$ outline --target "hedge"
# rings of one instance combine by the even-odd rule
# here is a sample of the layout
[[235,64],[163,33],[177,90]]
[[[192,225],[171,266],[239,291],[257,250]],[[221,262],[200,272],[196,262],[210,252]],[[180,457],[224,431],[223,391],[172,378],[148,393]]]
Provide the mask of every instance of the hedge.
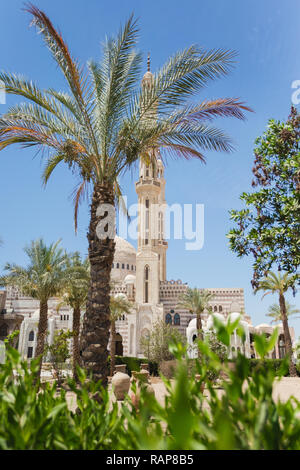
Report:
[[128,357],[124,356],[116,356],[116,365],[125,364],[126,364],[127,373],[131,376],[131,372],[134,371],[139,371],[141,367],[141,364],[147,363],[149,366],[149,371],[151,375],[159,376],[158,375],[158,365],[155,363],[150,361],[145,358]]
[[271,369],[277,373],[278,373],[284,362],[285,362],[285,371],[284,376],[289,376],[288,363],[281,359],[263,359],[265,360],[257,359],[249,359],[250,365],[250,374],[255,370],[261,369],[266,370],[271,370]]

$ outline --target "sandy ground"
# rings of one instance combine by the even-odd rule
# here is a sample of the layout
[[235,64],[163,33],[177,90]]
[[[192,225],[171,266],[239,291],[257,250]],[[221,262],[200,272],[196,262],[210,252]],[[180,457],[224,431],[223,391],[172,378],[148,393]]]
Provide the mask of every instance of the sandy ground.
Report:
[[[293,396],[300,401],[300,378],[295,378],[285,377],[280,380],[280,382],[276,382],[274,386],[273,394],[274,400],[286,401],[289,397]],[[160,404],[164,405],[164,399],[166,395],[166,390],[163,382],[158,378],[154,378],[152,381],[152,385],[154,389],[156,398]],[[76,407],[76,403],[75,396],[72,392],[67,392],[67,397],[68,405],[71,410],[75,411]],[[116,401],[113,393],[111,393],[112,401]],[[217,392],[222,394],[222,389]]]

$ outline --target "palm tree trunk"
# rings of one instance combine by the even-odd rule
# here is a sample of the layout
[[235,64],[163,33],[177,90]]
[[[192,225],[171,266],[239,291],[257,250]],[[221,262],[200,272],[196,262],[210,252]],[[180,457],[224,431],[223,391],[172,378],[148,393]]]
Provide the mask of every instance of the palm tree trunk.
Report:
[[279,294],[279,302],[283,327],[285,341],[285,345],[287,354],[289,357],[289,370],[290,376],[295,377],[297,376],[296,366],[295,365],[292,358],[292,344],[288,323],[288,318],[286,312],[286,308],[285,299],[283,294]]
[[113,320],[111,320],[111,341],[110,354],[111,358],[110,367],[110,375],[113,376],[115,369],[115,363],[116,345],[116,332],[115,321]]
[[40,364],[38,374],[38,378],[40,378],[41,370],[42,366],[44,349],[47,332],[48,322],[48,305],[47,301],[41,301],[40,304],[40,314],[38,326],[37,340],[37,344],[35,352],[35,358],[40,357]]
[[91,209],[91,217],[88,235],[89,249],[90,272],[91,280],[87,300],[87,306],[83,324],[81,339],[82,357],[83,364],[86,369],[91,372],[94,380],[101,380],[103,386],[107,386],[108,366],[108,352],[107,348],[109,339],[110,319],[110,276],[115,248],[114,235],[109,231],[113,227],[105,225],[108,230],[106,238],[98,238],[96,231],[97,227],[104,219],[107,220],[107,212],[103,216],[97,215],[97,209],[103,204],[109,204],[111,208],[114,208],[114,199],[113,188],[107,184],[99,184],[94,187]]
[[80,365],[80,353],[79,344],[80,322],[80,307],[76,307],[73,311],[73,323],[72,327],[74,336],[73,337],[73,376],[74,380],[78,380],[76,368],[77,365]]

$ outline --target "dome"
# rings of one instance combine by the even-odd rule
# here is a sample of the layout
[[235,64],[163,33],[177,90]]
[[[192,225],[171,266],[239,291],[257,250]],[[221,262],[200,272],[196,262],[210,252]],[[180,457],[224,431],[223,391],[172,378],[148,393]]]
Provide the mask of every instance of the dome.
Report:
[[237,312],[232,312],[234,313],[229,314],[227,320],[227,322],[234,323],[236,320],[241,319],[241,314]]
[[143,81],[146,80],[150,80],[152,81],[154,77],[154,76],[151,71],[147,71],[144,75],[143,77]]
[[31,318],[34,319],[39,319],[40,315],[40,311],[39,309],[37,310],[32,314]]
[[215,314],[210,315],[207,321],[207,327],[208,329],[212,329],[214,324],[213,321],[214,317],[223,323],[225,323],[225,319],[223,315],[218,313],[213,313]]
[[123,299],[127,299],[127,296],[123,293],[118,293],[113,296],[116,298]]
[[256,329],[265,328],[273,329],[273,326],[269,325],[265,323],[258,325],[255,327]]
[[116,254],[121,254],[136,255],[136,249],[126,240],[116,235],[114,240],[116,245],[115,248],[115,256],[116,258]]
[[187,327],[188,328],[197,328],[197,319],[195,318],[193,318],[189,323]]
[[136,276],[132,275],[133,274],[128,274],[124,279],[124,283],[127,284],[134,284],[136,280]]
[[120,283],[123,282],[126,276],[135,272],[136,268],[136,249],[126,240],[116,235],[115,240],[115,250],[112,270],[111,273],[111,277],[112,281]]

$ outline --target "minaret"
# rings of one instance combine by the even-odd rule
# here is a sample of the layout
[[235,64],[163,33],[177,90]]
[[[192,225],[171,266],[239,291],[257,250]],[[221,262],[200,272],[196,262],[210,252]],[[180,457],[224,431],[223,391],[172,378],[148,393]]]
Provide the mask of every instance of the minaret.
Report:
[[[164,166],[160,158],[159,149],[151,149],[149,152],[149,158],[140,159],[139,174],[139,179],[136,183],[136,190],[138,197],[138,245],[136,271],[136,299],[138,303],[151,304],[159,304],[159,293],[160,281],[166,280],[166,252],[168,245],[164,238],[165,187],[164,170]],[[150,70],[150,57],[148,54],[147,71],[142,80],[142,87],[151,87],[154,77]],[[145,119],[152,119],[156,117],[156,105],[155,109],[145,113]]]

